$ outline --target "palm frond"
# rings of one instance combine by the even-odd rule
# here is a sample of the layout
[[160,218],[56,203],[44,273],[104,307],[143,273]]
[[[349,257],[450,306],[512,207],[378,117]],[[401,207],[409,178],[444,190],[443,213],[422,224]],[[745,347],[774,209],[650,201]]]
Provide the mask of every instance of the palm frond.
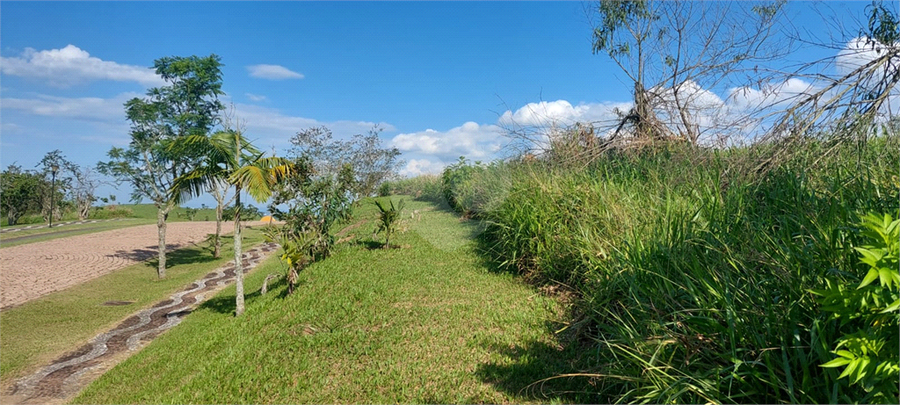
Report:
[[253,165],[247,165],[239,168],[233,172],[229,178],[230,183],[238,186],[245,191],[258,202],[264,202],[272,195],[275,179],[271,171],[264,168]]
[[220,182],[225,173],[222,168],[215,166],[201,166],[175,179],[169,191],[173,201],[177,204],[181,204],[191,198],[199,196],[207,192],[218,182]]

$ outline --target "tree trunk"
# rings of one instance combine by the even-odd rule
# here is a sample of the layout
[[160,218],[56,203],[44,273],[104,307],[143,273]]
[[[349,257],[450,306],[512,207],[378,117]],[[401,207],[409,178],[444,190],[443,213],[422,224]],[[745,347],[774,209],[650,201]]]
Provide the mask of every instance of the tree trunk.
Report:
[[219,258],[221,253],[221,245],[220,238],[222,227],[223,214],[223,210],[222,203],[218,202],[216,210],[216,232],[215,237],[214,258]]
[[7,212],[8,225],[16,225],[19,217],[17,210],[14,208],[9,208]]
[[165,242],[166,226],[166,215],[168,211],[168,207],[164,208],[158,207],[157,217],[158,237],[158,278],[161,279],[165,278],[166,264],[166,246]]
[[235,269],[236,301],[236,307],[235,316],[239,316],[243,314],[244,310],[244,296],[243,273],[241,257],[242,253],[241,227],[240,218],[241,211],[240,194],[240,187],[236,187],[235,211],[234,222],[234,247]]
[[82,220],[86,219],[88,217],[89,213],[91,207],[90,200],[88,200],[80,202],[79,207],[79,219]]

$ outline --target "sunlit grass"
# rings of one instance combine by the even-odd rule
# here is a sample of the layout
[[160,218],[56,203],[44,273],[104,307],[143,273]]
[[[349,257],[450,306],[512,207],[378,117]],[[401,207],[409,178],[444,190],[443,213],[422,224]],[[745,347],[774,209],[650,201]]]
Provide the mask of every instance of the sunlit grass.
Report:
[[[350,232],[357,237],[339,246],[334,255],[301,271],[299,287],[293,295],[286,296],[284,282],[279,282],[263,297],[257,291],[268,273],[283,273],[282,265],[273,257],[247,279],[247,312],[240,318],[232,318],[234,290],[230,287],[193,313],[180,325],[99,379],[74,400],[78,403],[438,403],[463,402],[493,403],[547,401],[538,391],[526,389],[531,383],[575,368],[577,351],[561,348],[553,333],[564,310],[556,300],[546,297],[513,276],[493,271],[474,250],[473,229],[452,213],[428,203],[410,201],[394,243],[401,248],[381,249],[381,243],[371,239],[375,215],[373,203],[359,203],[355,221],[368,219],[368,223]],[[585,391],[578,381],[559,380],[549,385],[574,391]],[[592,402],[589,395],[559,394],[564,402]],[[434,228],[452,236],[443,244],[423,230]]]
[[[0,376],[3,388],[9,386],[14,380],[84,343],[99,333],[112,327],[129,315],[166,298],[216,268],[233,259],[231,237],[223,240],[223,251],[220,259],[214,259],[210,247],[206,243],[173,251],[167,254],[167,277],[161,281],[157,278],[155,261],[136,264],[61,291],[34,300],[17,307],[0,312]],[[247,250],[263,240],[260,230],[248,229],[244,234],[244,246]],[[101,304],[109,301],[130,301],[135,303],[122,306],[105,306]]]
[[142,225],[151,224],[156,222],[147,219],[129,218],[125,218],[119,220],[104,222],[81,224],[73,224],[62,227],[31,229],[14,232],[0,234],[0,248],[15,246],[23,244],[39,242],[72,236]]

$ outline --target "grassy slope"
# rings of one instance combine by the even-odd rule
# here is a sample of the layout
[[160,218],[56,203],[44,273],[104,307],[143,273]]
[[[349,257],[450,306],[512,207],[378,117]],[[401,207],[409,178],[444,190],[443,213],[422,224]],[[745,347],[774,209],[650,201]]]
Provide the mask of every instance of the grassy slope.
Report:
[[[333,256],[302,271],[298,292],[285,298],[285,285],[280,282],[264,297],[257,292],[265,275],[284,271],[274,256],[247,279],[248,310],[241,319],[232,318],[234,288],[222,292],[141,352],[104,375],[75,399],[75,403],[203,403],[496,402],[519,402],[533,399],[533,390],[522,390],[534,381],[569,371],[574,349],[561,349],[551,331],[562,308],[555,300],[542,295],[509,274],[493,273],[475,252],[471,238],[480,232],[478,227],[460,221],[455,215],[427,203],[413,202],[406,209],[401,233],[391,240],[402,249],[379,250],[380,243],[371,240],[374,211],[365,204],[355,217],[370,220],[352,231],[358,238],[339,247]],[[562,389],[578,389],[564,385],[572,382],[562,378],[549,384]],[[559,399],[580,402],[576,396],[571,396]],[[419,209],[416,220],[408,217]]]
[[[39,366],[80,345],[143,307],[147,307],[161,300],[233,258],[232,249],[233,243],[230,237],[223,239],[223,251],[220,259],[213,259],[211,250],[204,244],[175,251],[167,255],[167,279],[157,280],[155,260],[133,265],[62,291],[48,295],[0,313],[0,328],[2,335],[0,342],[0,377],[4,388],[16,378],[35,370]],[[244,234],[244,246],[247,250],[262,240],[260,231],[248,230]],[[134,304],[123,306],[101,306],[106,301],[134,301]]]

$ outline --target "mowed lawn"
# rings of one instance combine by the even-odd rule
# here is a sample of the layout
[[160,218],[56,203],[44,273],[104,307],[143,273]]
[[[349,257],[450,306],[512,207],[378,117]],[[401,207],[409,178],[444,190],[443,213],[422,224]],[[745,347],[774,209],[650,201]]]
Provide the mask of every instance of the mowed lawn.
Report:
[[382,236],[372,240],[375,212],[370,203],[362,205],[344,236],[355,235],[355,239],[341,243],[332,257],[301,271],[299,288],[289,297],[281,277],[265,296],[258,293],[264,277],[285,271],[275,255],[247,278],[247,311],[241,318],[233,318],[234,287],[222,291],[176,327],[87,387],[73,403],[413,403],[485,402],[496,403],[540,401],[590,402],[583,379],[566,377],[539,383],[542,379],[577,371],[578,344],[561,346],[553,331],[562,328],[563,305],[509,274],[497,272],[477,254],[475,240],[481,227],[430,203],[408,201],[401,230],[391,241],[401,248],[381,249]]
[[[222,253],[219,259],[214,259],[210,243],[204,243],[172,251],[167,254],[167,277],[161,280],[156,277],[156,259],[126,267],[64,290],[41,297],[14,308],[0,312],[0,387],[7,388],[18,378],[33,372],[42,366],[85,343],[95,336],[113,327],[131,314],[165,299],[170,295],[184,288],[211,271],[233,260],[233,237],[224,235]],[[243,249],[247,250],[264,241],[260,229],[245,229]],[[110,301],[127,301],[133,304],[108,306],[103,304]]]
[[[130,210],[130,216],[111,220],[102,217],[98,218],[91,217],[86,221],[98,220],[98,223],[70,224],[48,228],[44,227],[0,234],[0,248],[44,241],[66,237],[148,224],[156,224],[157,208],[152,204],[123,204],[114,206],[116,210]],[[175,207],[170,212],[167,223],[193,221],[187,216],[187,209],[182,207]],[[30,215],[23,218],[21,224],[13,226],[2,225],[2,229],[22,228],[32,225],[48,225],[37,215]],[[207,208],[197,210],[193,218],[194,221],[215,221],[215,208]],[[78,220],[74,213],[68,213],[64,219],[53,222],[56,224]],[[223,232],[230,232],[233,227],[226,218],[223,224]],[[6,218],[3,218],[2,223],[6,224]]]

